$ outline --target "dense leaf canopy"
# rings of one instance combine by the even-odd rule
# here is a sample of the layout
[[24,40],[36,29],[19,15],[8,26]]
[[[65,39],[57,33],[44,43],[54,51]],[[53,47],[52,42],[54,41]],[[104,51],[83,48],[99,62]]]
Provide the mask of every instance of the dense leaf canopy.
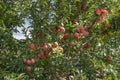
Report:
[[[97,80],[101,79],[108,80],[119,80],[120,78],[120,38],[120,4],[119,0],[1,0],[0,3],[0,80]],[[17,40],[13,37],[13,33],[18,33],[20,28],[22,29],[22,33],[25,35],[26,39]],[[32,63],[27,63],[22,60],[27,58],[27,61],[36,61]],[[28,23],[28,26],[24,25]],[[49,44],[49,49],[47,48]],[[29,35],[28,33],[29,30]]]

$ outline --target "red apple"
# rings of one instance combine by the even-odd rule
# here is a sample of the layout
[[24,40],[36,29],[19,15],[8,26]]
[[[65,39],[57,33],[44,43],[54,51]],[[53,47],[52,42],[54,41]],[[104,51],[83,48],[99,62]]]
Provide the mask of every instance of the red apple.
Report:
[[87,30],[91,28],[91,25],[90,24],[86,24],[85,26],[85,30]]
[[28,44],[28,47],[35,51],[36,50],[38,49],[36,48],[35,44],[31,43],[32,44]]
[[81,32],[85,29],[84,28],[83,26],[79,26],[80,27],[77,27],[76,31],[79,33],[83,33]]
[[34,59],[35,58],[31,59],[31,64],[33,64],[37,61]]
[[48,48],[51,48],[53,46],[49,43],[47,44]]
[[69,37],[69,33],[67,32],[65,32],[63,36],[63,39],[67,39],[65,38]]
[[43,47],[45,45],[43,44],[45,43],[41,42],[39,43],[40,47]]
[[32,60],[28,60],[27,59],[26,64],[30,65],[31,63],[32,65],[31,61]]
[[30,72],[31,70],[31,66],[27,66],[26,69],[27,72]]
[[23,63],[27,63],[27,59],[25,58],[23,58]]
[[51,54],[47,51],[44,51],[44,56],[46,57],[50,55]]
[[107,10],[103,9],[101,9],[102,15],[103,17],[107,16],[108,12]]
[[74,37],[76,40],[79,40],[81,36],[79,33],[75,32]]
[[104,17],[101,17],[99,21],[97,22],[102,23],[105,21]]
[[113,57],[111,55],[107,55],[106,58],[108,61],[112,61]]
[[54,42],[53,45],[53,47],[57,47],[58,46],[58,42]]
[[97,9],[95,12],[96,15],[101,15],[101,9]]
[[65,32],[65,28],[64,27],[60,27],[60,32],[63,33]]
[[62,47],[59,47],[59,49],[63,54],[63,50],[64,51]]
[[76,44],[73,42],[74,41],[70,42],[70,46],[74,46]]
[[82,32],[84,36],[88,36],[89,34],[90,33],[84,30]]
[[40,58],[44,58],[44,54],[45,53],[42,52],[38,53],[37,57],[38,56]]
[[42,50],[48,50],[48,45],[45,44],[42,48],[44,49]]

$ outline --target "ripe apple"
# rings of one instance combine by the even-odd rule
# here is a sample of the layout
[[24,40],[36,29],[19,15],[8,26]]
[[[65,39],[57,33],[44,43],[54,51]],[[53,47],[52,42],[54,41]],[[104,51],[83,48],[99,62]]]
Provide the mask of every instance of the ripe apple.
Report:
[[106,58],[108,61],[112,61],[113,57],[111,55],[107,55]]
[[31,60],[31,64],[34,64],[36,61],[33,57]]
[[74,37],[76,40],[79,40],[81,36],[79,33],[75,32]]
[[82,32],[84,29],[84,27],[82,26],[80,26],[76,28],[76,30],[78,33],[82,33]]
[[54,42],[53,45],[53,47],[57,47],[58,46],[58,42]]
[[91,28],[91,25],[90,24],[86,24],[85,26],[85,30],[87,30]]
[[69,37],[69,33],[67,32],[65,32],[63,36],[63,39],[65,39]]
[[32,65],[31,61],[32,60],[27,60],[26,64],[30,65],[31,63]]
[[84,36],[88,36],[89,34],[90,33],[84,30],[82,32]]
[[46,57],[50,55],[48,51],[44,51],[44,56]]
[[27,59],[25,58],[23,58],[23,63],[27,63]]
[[63,54],[63,50],[64,51],[62,47],[59,47],[59,49]]
[[70,45],[71,47],[75,45],[76,44],[72,41],[71,43],[70,41]]
[[42,48],[44,49],[42,50],[48,50],[48,45],[45,44]]
[[[108,12],[106,9],[102,8],[101,7],[101,12],[104,17],[105,16],[109,13]],[[103,14],[104,14],[105,15],[103,15]]]
[[41,42],[39,43],[40,47],[43,47],[45,45],[43,44],[45,43]]
[[60,27],[60,32],[63,33],[65,32],[65,28],[64,27]]
[[101,9],[97,9],[95,12],[96,15],[101,15]]
[[38,56],[40,58],[44,58],[44,54],[45,53],[42,52],[38,53],[37,57]]
[[28,47],[35,51],[38,49],[36,48],[35,44],[31,43],[32,44],[28,44]]
[[48,48],[51,48],[53,46],[49,43],[47,44]]
[[97,22],[102,23],[105,21],[104,17],[101,17],[99,21]]
[[27,66],[26,69],[27,72],[30,72],[31,70],[31,66]]

